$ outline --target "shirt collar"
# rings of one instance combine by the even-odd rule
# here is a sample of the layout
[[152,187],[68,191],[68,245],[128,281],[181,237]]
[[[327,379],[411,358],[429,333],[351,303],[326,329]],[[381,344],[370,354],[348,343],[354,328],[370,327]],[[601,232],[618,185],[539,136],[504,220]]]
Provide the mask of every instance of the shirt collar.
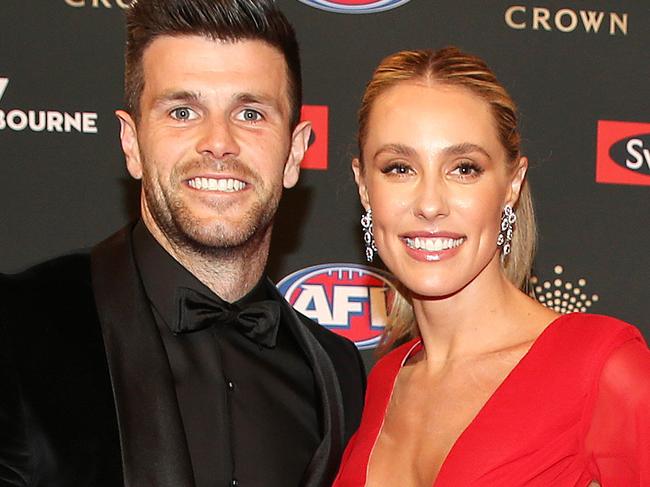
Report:
[[[170,255],[151,234],[143,222],[139,221],[133,229],[133,243],[135,260],[147,295],[152,305],[157,311],[167,326],[175,322],[177,314],[175,295],[177,288],[184,287],[192,289],[207,296],[218,296]],[[272,294],[268,288],[267,280],[264,275],[249,293],[236,302],[237,305],[245,305],[254,302],[272,298]]]

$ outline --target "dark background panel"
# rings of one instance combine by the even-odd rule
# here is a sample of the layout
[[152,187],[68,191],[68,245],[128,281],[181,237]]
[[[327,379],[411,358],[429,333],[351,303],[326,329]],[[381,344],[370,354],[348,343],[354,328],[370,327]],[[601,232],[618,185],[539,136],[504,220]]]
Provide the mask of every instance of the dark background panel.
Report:
[[14,271],[50,256],[91,245],[123,224],[133,205],[133,190],[127,205],[126,176],[117,139],[118,126],[112,111],[121,106],[123,25],[122,9],[116,8],[72,8],[63,0],[4,0],[1,18],[0,76],[10,78],[9,84],[0,104],[0,109],[51,110],[62,112],[97,112],[97,134],[0,131],[0,146],[2,154],[0,205],[3,209],[0,220],[2,271]]
[[[377,63],[388,54],[403,48],[438,48],[452,43],[486,58],[520,106],[525,152],[531,160],[530,177],[539,218],[540,244],[535,272],[541,282],[561,279],[562,284],[585,279],[584,294],[598,297],[587,310],[618,316],[637,325],[650,337],[650,304],[648,288],[650,265],[649,186],[609,185],[595,183],[597,120],[615,120],[650,123],[650,66],[646,47],[650,45],[650,3],[633,0],[594,0],[556,1],[413,0],[394,10],[369,15],[349,15],[322,11],[295,0],[280,0],[280,4],[295,25],[302,46],[306,104],[329,106],[329,170],[303,172],[300,186],[285,194],[278,220],[269,272],[277,280],[296,270],[320,263],[336,262],[363,263],[363,252],[359,225],[360,207],[349,167],[356,152],[356,114],[363,89]],[[118,140],[118,125],[112,112],[122,105],[123,12],[116,0],[4,0],[0,23],[0,77],[10,78],[0,109],[43,110],[97,112],[97,134],[0,131],[0,208],[0,272],[15,272],[42,259],[96,243],[137,214],[138,186],[126,174]],[[547,8],[552,16],[561,9],[605,12],[599,33],[586,33],[581,24],[572,32],[533,30],[533,8]],[[608,34],[610,12],[628,15],[628,33]],[[514,18],[527,23],[526,29],[514,30],[505,23],[505,11],[514,4],[527,8]]]

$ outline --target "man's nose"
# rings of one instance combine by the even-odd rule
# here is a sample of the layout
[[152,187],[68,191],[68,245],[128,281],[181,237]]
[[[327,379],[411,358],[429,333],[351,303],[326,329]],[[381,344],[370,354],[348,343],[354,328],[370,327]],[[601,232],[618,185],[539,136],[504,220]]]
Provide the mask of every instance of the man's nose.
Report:
[[217,159],[223,159],[230,156],[239,156],[240,148],[234,133],[235,128],[226,116],[219,116],[213,115],[206,119],[201,129],[201,135],[196,148],[197,152],[202,155]]

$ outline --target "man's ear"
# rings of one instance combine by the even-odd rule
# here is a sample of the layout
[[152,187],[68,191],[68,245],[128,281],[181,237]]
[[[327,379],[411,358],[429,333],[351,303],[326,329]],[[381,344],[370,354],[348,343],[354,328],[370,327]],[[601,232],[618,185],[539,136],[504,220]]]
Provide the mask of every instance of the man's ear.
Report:
[[511,178],[508,190],[506,203],[513,207],[514,207],[519,198],[526,175],[528,167],[528,159],[525,157],[521,157],[518,162],[517,166]]
[[370,206],[367,187],[365,181],[363,170],[359,158],[354,158],[351,165],[354,175],[355,181],[358,187],[358,191],[360,198],[361,203],[366,210],[368,210]]
[[117,110],[115,113],[120,123],[120,137],[122,149],[125,156],[127,169],[131,176],[136,179],[141,179],[143,173],[142,162],[140,156],[136,125],[130,114],[122,110]]
[[308,148],[312,128],[311,121],[302,121],[297,125],[292,134],[291,145],[289,155],[284,167],[283,184],[284,188],[290,188],[296,185],[298,181],[300,172],[300,165]]

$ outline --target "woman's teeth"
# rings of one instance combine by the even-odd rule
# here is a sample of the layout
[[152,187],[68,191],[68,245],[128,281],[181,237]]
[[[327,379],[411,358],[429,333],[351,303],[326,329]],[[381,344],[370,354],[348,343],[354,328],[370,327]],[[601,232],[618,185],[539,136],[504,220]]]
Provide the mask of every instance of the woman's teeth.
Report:
[[408,247],[418,250],[435,251],[440,251],[447,250],[458,247],[464,242],[465,238],[452,239],[450,238],[429,238],[418,237],[414,238],[406,238],[405,240]]

